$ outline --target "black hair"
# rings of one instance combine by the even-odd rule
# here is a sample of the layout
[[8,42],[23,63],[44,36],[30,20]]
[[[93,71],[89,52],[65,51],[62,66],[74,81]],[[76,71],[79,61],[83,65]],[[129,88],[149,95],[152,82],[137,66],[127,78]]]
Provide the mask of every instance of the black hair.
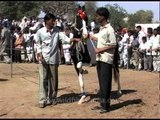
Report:
[[141,30],[142,28],[140,25],[135,28],[137,28]]
[[147,33],[153,34],[153,28],[149,27],[148,29],[147,27]]
[[103,7],[101,7],[97,9],[96,13],[101,16],[104,16],[106,20],[108,20],[110,16],[110,13],[107,8]]
[[51,13],[47,13],[44,18],[44,20],[45,24],[48,20],[52,19],[56,20],[56,16]]
[[143,35],[142,40],[145,40],[146,42],[147,39],[145,35],[144,37]]

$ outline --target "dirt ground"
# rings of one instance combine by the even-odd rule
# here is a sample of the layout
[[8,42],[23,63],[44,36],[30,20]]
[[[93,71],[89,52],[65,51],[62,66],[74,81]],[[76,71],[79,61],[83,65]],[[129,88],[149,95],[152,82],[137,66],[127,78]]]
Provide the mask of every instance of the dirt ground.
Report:
[[13,64],[12,69],[13,73],[11,79],[11,65],[9,64],[0,63],[0,119],[5,118],[50,118],[54,119],[59,118],[100,118],[104,119],[111,118],[156,118],[160,118],[160,109],[159,105],[160,99],[159,83],[160,79],[159,77],[159,73],[155,73],[142,71],[126,70],[120,69],[121,76],[122,96],[116,95],[117,85],[113,80],[111,99],[111,110],[109,113],[101,114],[98,112],[90,110],[99,103],[94,100],[96,97],[96,93],[98,89],[98,81],[95,67],[83,66],[90,72],[84,75],[85,85],[86,92],[88,92],[88,97],[86,98],[86,102],[80,105],[78,104],[80,89],[77,76],[75,71],[72,65],[69,66],[65,65],[59,65],[59,86],[58,97],[59,103],[56,105],[47,106],[44,108],[39,108],[38,101],[38,91],[39,87],[38,70],[38,64],[30,63]]

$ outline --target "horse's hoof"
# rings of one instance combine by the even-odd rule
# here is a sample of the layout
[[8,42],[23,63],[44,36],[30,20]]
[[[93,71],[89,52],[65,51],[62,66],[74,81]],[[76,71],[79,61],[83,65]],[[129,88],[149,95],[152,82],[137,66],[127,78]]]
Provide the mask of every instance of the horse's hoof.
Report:
[[83,95],[79,101],[78,100],[78,104],[81,104],[85,102],[86,95]]
[[118,94],[121,95],[122,95],[122,94],[121,90],[118,90]]

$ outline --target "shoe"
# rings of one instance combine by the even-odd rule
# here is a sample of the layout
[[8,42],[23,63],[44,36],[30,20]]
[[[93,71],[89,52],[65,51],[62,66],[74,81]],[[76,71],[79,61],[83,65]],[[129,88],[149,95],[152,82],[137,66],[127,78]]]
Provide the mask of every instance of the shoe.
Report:
[[67,62],[64,64],[68,65],[72,65],[72,63],[71,62]]
[[47,105],[56,105],[57,104],[57,100],[47,100]]
[[11,62],[10,58],[9,60],[6,60],[5,63],[10,64]]
[[47,101],[47,105],[52,105],[52,100],[48,99]]
[[100,108],[100,112],[101,114],[105,113],[110,112],[110,109],[108,108],[106,109],[102,108],[101,110]]
[[101,110],[103,108],[100,106],[96,106],[92,108],[90,109],[92,110]]
[[100,102],[100,98],[94,98],[94,102]]
[[45,106],[45,102],[41,103],[39,103],[39,106],[40,108],[44,108]]
[[53,100],[52,103],[52,105],[55,105],[59,102],[57,100]]
[[147,72],[152,72],[152,70],[147,70]]
[[89,67],[93,67],[97,65],[94,64],[89,64]]

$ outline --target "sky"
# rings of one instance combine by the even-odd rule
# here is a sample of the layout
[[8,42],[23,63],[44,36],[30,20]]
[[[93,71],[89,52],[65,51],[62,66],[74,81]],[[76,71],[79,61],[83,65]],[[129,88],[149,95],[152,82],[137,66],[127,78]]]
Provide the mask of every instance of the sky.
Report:
[[121,7],[125,9],[129,14],[137,12],[139,10],[151,10],[153,13],[153,21],[160,21],[160,14],[159,16],[160,12],[160,2],[156,1],[145,1],[147,2],[143,1],[133,1],[128,2],[126,1],[120,2],[112,1],[113,2],[104,1],[106,2],[102,1],[98,1],[97,4],[98,7],[103,7],[107,4],[111,4],[112,5],[116,3]]

